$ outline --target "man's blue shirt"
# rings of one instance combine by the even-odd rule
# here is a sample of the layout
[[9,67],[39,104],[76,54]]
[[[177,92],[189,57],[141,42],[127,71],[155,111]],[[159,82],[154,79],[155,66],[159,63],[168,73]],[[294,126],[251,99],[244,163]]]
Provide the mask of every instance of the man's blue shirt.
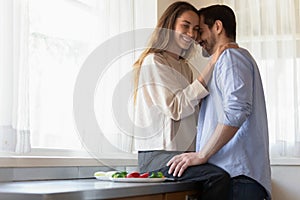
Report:
[[269,143],[267,118],[264,94],[260,74],[256,62],[246,49],[239,48],[237,49],[229,49],[225,50],[216,63],[211,79],[208,84],[208,89],[210,93],[202,102],[198,120],[197,147],[197,151],[201,150],[215,130],[217,123],[240,128],[235,135],[223,148],[210,158],[208,162],[217,165],[225,170],[233,177],[240,175],[245,175],[255,180],[265,187],[265,189],[271,194],[271,180],[269,154]]

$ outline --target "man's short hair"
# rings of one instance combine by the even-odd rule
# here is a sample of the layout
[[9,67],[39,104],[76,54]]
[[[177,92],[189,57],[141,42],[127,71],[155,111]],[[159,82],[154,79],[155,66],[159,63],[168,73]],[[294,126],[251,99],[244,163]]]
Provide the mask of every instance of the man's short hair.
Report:
[[228,37],[234,40],[235,42],[236,38],[236,22],[235,15],[232,9],[229,7],[225,5],[214,5],[203,8],[201,8],[198,12],[199,16],[203,16],[204,18],[204,23],[208,25],[209,28],[213,28],[212,27],[217,19],[221,21],[226,32],[227,37]]

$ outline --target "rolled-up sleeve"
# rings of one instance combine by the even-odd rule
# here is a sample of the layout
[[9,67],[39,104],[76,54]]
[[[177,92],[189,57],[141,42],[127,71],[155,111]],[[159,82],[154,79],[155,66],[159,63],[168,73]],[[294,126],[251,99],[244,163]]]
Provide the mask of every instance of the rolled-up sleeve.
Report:
[[238,51],[227,51],[223,55],[222,63],[218,63],[217,78],[217,83],[222,99],[223,113],[219,115],[219,122],[226,125],[236,127],[240,127],[250,114],[252,109],[253,95],[253,71],[251,67],[251,63],[243,57],[236,55],[233,56],[234,53],[238,53]]

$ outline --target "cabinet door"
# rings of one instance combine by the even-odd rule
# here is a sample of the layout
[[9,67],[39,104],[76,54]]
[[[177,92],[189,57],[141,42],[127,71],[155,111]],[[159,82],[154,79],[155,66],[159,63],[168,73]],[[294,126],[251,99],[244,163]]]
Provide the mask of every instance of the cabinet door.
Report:
[[[190,199],[187,197],[191,197],[197,194],[197,191],[183,191],[185,192],[181,192],[167,193],[165,195],[164,200],[188,200]],[[192,199],[194,198],[189,198]]]

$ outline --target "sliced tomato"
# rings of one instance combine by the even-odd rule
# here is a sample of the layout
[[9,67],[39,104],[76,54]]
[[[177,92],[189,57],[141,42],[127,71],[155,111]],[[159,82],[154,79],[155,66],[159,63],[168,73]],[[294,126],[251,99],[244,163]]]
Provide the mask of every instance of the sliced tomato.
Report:
[[140,173],[136,172],[132,172],[132,173],[127,174],[126,178],[136,178],[140,177]]
[[147,172],[142,174],[138,177],[141,178],[148,178],[149,177],[149,173]]

